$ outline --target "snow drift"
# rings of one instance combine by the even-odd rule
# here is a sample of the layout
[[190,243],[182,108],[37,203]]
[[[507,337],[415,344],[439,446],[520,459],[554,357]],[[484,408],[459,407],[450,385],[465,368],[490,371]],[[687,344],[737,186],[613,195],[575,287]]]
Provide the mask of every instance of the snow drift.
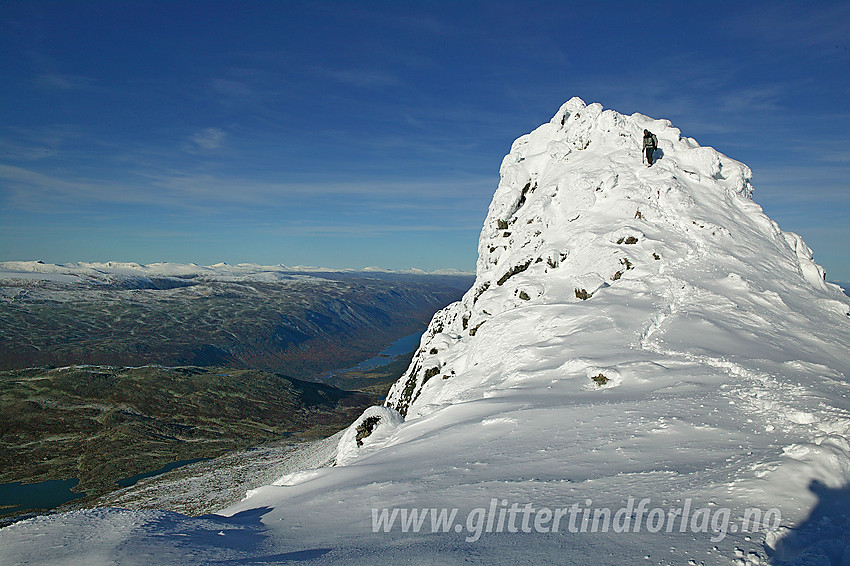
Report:
[[[288,477],[221,512],[230,519],[156,517],[122,511],[93,511],[35,519],[0,530],[0,557],[46,562],[58,557],[96,563],[125,559],[142,550],[162,564],[178,556],[184,563],[310,560],[319,563],[491,563],[696,564],[845,563],[850,558],[848,517],[850,472],[850,300],[828,282],[799,235],[783,232],[753,201],[748,167],[684,136],[668,122],[636,114],[628,116],[573,98],[546,124],[516,140],[502,164],[500,182],[481,233],[476,282],[463,299],[435,315],[406,374],[393,386],[383,408],[372,408],[343,434],[336,465]],[[96,551],[67,537],[60,549],[33,546],[38,537],[70,528],[90,533],[114,528],[115,523],[127,526]],[[633,521],[631,529],[590,529],[590,509],[624,510],[616,515]],[[643,128],[656,133],[660,146],[651,169],[640,161]],[[513,507],[529,510],[513,531],[502,523]],[[645,514],[632,505],[644,500],[661,523],[639,523]],[[551,509],[576,510],[569,523],[554,524]],[[371,416],[376,435],[358,444],[358,435]],[[455,523],[433,522],[441,509],[457,511]],[[499,511],[499,519],[484,526],[474,521]],[[387,529],[392,509],[405,519]],[[741,522],[752,510],[759,510],[758,521]],[[209,535],[223,524],[222,539]]]

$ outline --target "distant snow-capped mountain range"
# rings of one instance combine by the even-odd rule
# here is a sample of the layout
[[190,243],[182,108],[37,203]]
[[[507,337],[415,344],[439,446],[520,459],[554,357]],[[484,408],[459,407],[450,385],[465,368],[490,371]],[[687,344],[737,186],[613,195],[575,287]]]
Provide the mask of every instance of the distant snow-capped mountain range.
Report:
[[61,264],[52,264],[39,261],[0,261],[0,279],[22,279],[45,280],[70,283],[88,281],[112,280],[116,278],[173,277],[203,277],[220,280],[235,279],[260,281],[264,280],[271,281],[292,276],[301,273],[314,275],[331,272],[338,273],[349,273],[451,275],[470,275],[470,273],[450,269],[446,270],[426,271],[417,269],[393,270],[376,267],[367,267],[359,270],[353,269],[334,269],[309,266],[263,265],[250,263],[228,264],[223,262],[208,266],[203,266],[192,263],[187,264],[164,262],[145,264],[130,262],[76,262]]

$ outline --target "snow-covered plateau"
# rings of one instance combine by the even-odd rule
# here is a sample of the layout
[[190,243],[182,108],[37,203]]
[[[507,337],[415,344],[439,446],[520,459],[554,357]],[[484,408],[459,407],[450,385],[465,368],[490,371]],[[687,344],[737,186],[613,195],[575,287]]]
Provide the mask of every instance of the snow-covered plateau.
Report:
[[[0,561],[4,564],[468,564],[850,564],[850,299],[828,282],[799,235],[782,231],[753,200],[748,167],[685,136],[668,122],[636,114],[628,117],[573,97],[545,124],[516,140],[501,166],[501,177],[480,237],[476,282],[463,298],[435,315],[406,374],[393,387],[384,407],[372,407],[351,426],[325,456],[336,465],[295,471],[213,515],[191,517],[168,511],[103,508],[37,517],[0,529]],[[643,129],[655,132],[660,145],[652,168],[641,162]]]

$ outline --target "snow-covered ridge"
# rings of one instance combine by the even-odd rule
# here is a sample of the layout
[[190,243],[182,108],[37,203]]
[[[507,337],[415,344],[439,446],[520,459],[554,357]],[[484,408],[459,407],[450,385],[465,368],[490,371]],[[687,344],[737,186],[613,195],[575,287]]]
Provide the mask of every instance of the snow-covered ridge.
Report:
[[[550,122],[516,140],[501,166],[501,179],[480,235],[476,282],[462,300],[435,315],[409,371],[393,388],[386,403],[404,413],[427,390],[429,401],[450,399],[463,390],[470,349],[487,340],[474,337],[489,322],[517,308],[535,309],[548,304],[591,302],[598,305],[605,295],[656,296],[661,308],[650,318],[661,320],[676,302],[675,295],[699,296],[698,290],[725,296],[724,288],[742,287],[783,298],[790,294],[789,304],[804,296],[810,304],[825,300],[828,310],[846,312],[846,298],[837,286],[824,282],[824,270],[813,261],[811,251],[797,234],[783,232],[753,201],[750,168],[685,136],[667,120],[656,120],[640,114],[625,116],[575,97],[561,107]],[[643,161],[641,148],[644,128],[656,134],[659,144],[655,163],[650,169]],[[780,300],[759,305],[760,309],[787,308]]]

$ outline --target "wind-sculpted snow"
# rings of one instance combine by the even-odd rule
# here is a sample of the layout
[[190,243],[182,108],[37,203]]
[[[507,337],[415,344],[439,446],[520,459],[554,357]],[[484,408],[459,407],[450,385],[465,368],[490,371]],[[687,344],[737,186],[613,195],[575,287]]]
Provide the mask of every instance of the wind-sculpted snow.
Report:
[[[547,313],[629,308],[624,298],[651,297],[657,307],[647,321],[636,320],[635,336],[619,329],[620,338],[629,344],[646,334],[683,301],[700,310],[711,303],[722,311],[739,308],[735,301],[750,300],[762,324],[753,328],[750,313],[735,325],[771,332],[770,316],[810,312],[809,322],[819,325],[819,316],[844,315],[849,310],[839,288],[824,282],[824,271],[812,261],[812,253],[798,235],[781,231],[751,199],[750,168],[684,136],[666,120],[654,120],[639,114],[625,116],[573,97],[558,112],[551,121],[516,141],[501,165],[501,178],[480,237],[475,286],[458,302],[436,315],[407,374],[392,390],[386,403],[403,413],[426,410],[428,404],[448,402],[464,391],[482,384],[468,376],[472,353],[492,345],[489,336],[495,333],[510,339],[524,336],[519,326],[502,329],[501,316],[510,311],[537,313],[545,305]],[[641,162],[640,149],[644,128],[656,134],[660,143],[652,169]],[[750,356],[749,344],[729,342],[733,352],[718,344],[718,353]],[[704,334],[681,334],[680,338],[696,338],[681,349],[703,349]],[[507,371],[479,372],[490,383],[507,377]],[[476,337],[487,324],[501,326],[483,338]],[[592,306],[566,306],[593,297]],[[782,356],[782,342],[773,341],[777,355]],[[708,321],[715,316],[714,309],[701,315]],[[504,353],[495,354],[486,358],[503,361]],[[835,305],[823,312],[815,306]],[[548,324],[533,331],[546,333]]]
[[353,423],[342,434],[338,445],[335,460],[336,465],[343,465],[359,456],[364,444],[375,445],[380,443],[382,439],[386,439],[404,420],[397,411],[390,408],[374,406],[369,408]]
[[[625,116],[573,98],[547,123],[516,141],[501,165],[501,178],[480,236],[476,281],[464,298],[435,314],[405,375],[394,385],[383,409],[372,408],[349,428],[338,465],[293,473],[222,511],[239,531],[243,515],[262,508],[264,546],[246,545],[226,558],[248,564],[300,552],[320,564],[438,563],[443,564],[846,564],[850,556],[850,397],[850,298],[828,283],[801,237],[781,231],[753,200],[748,167],[683,135],[668,122],[639,115]],[[0,532],[0,546],[13,559],[85,556],[81,551],[33,550],[28,544],[69,524],[93,520],[91,514],[16,525]],[[169,558],[153,541],[147,517],[115,515],[129,525],[123,548]],[[655,132],[660,144],[653,167],[640,163],[643,128]],[[183,526],[167,528],[168,541],[181,531],[190,539],[206,527],[188,518]],[[432,521],[441,511],[457,511],[456,519],[442,529]],[[187,541],[185,563],[201,563],[200,553]],[[376,431],[358,445],[358,429]],[[130,556],[120,550],[106,553],[110,558]],[[605,511],[625,522],[605,522]]]
[[[824,270],[813,262],[811,251],[797,234],[783,232],[753,201],[750,168],[684,136],[668,122],[639,115],[626,116],[572,99],[546,124],[516,141],[502,163],[500,181],[481,234],[476,282],[463,299],[435,315],[406,374],[393,386],[386,403],[414,421],[454,404],[509,394],[511,390],[563,396],[562,404],[586,406],[586,418],[602,410],[599,404],[625,403],[663,427],[669,437],[659,447],[610,430],[637,424],[617,411],[607,423],[597,420],[598,434],[622,451],[656,455],[646,469],[695,471],[706,465],[663,453],[668,445],[692,446],[709,428],[748,430],[760,440],[729,440],[742,451],[765,450],[770,456],[729,467],[716,461],[705,469],[722,470],[716,483],[736,486],[752,500],[771,506],[792,500],[803,508],[813,499],[808,485],[813,480],[838,489],[850,482],[850,408],[845,391],[850,368],[850,306],[838,287],[824,282]],[[641,162],[640,147],[644,128],[656,133],[660,146],[651,169]],[[649,416],[651,405],[672,392],[684,398],[669,407],[670,415]],[[740,422],[720,424],[715,414],[732,411]],[[612,465],[619,473],[637,471],[641,465]],[[707,438],[696,443],[709,451]]]

